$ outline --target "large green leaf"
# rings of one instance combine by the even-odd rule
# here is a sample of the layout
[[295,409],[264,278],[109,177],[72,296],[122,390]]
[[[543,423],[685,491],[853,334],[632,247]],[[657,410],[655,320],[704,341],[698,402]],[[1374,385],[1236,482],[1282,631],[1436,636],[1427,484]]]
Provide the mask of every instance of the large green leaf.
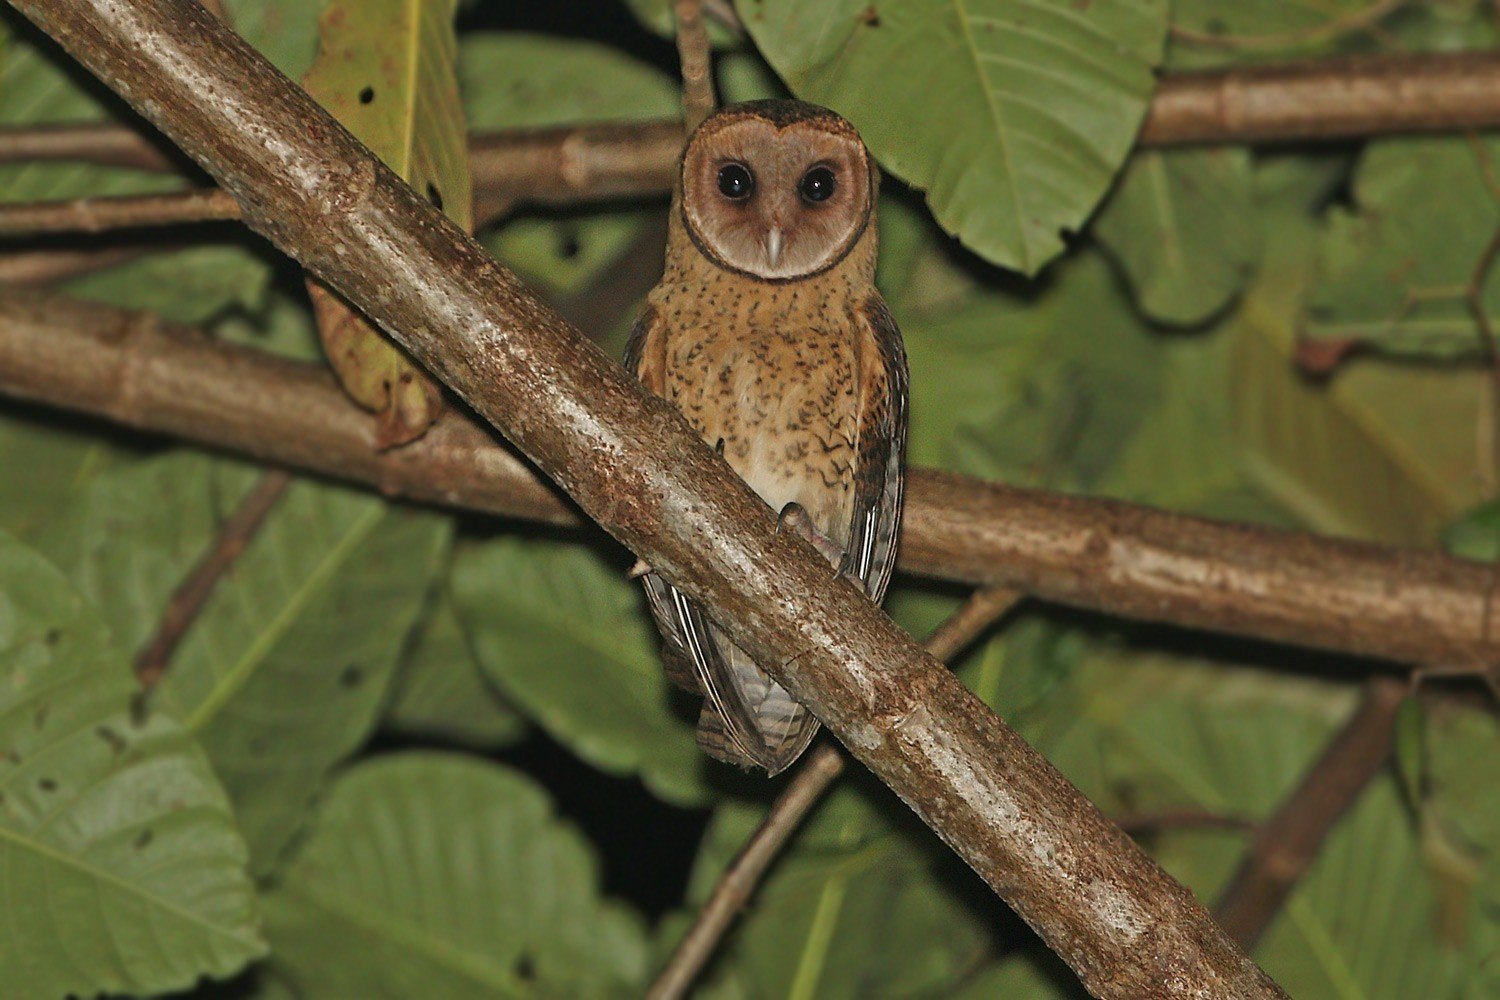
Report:
[[942,465],[984,477],[1076,488],[1098,481],[1155,400],[1160,377],[1161,341],[1135,320],[1106,262],[1096,253],[1082,253],[1059,264],[1048,294],[1013,291],[963,278],[956,295],[936,308],[912,312],[899,299],[895,309],[905,337],[912,376],[910,458],[913,463]]
[[132,705],[137,690],[128,665],[111,644],[104,623],[53,567],[9,536],[0,533],[0,873],[0,913],[7,915],[0,943],[0,977],[6,996],[22,1000],[106,992],[156,993],[188,987],[201,975],[225,977],[264,952],[253,890],[246,872],[247,854],[226,800],[201,752],[177,724],[159,714],[141,715]]
[[[259,871],[265,871],[299,824],[326,771],[363,741],[377,721],[388,684],[408,633],[422,608],[448,538],[448,524],[436,515],[403,513],[367,495],[309,483],[294,483],[213,593],[176,652],[153,701],[200,738],[231,796]],[[168,597],[206,550],[256,472],[194,455],[168,455],[99,476],[50,530],[44,542],[100,608],[128,648],[135,649],[154,631]]]
[[673,690],[662,672],[655,629],[648,621],[638,587],[627,580],[624,566],[611,566],[586,546],[505,538],[460,550],[452,585],[457,606],[486,675],[537,724],[588,762],[613,773],[636,773],[656,793],[673,802],[695,805],[708,797],[706,768],[712,767],[696,748],[685,697],[674,710]]
[[[525,34],[479,34],[465,38],[461,44],[459,70],[466,114],[475,129],[504,129],[668,117],[681,112],[674,81],[656,69],[603,45]],[[516,218],[483,240],[495,255],[523,276],[557,293],[569,293],[588,286],[626,249],[650,214],[650,210],[616,208],[608,212],[551,214]]]
[[1252,177],[1247,149],[1145,150],[1132,158],[1117,188],[1096,221],[1095,233],[1123,266],[1141,310],[1152,318],[1172,325],[1195,325],[1220,311],[1241,288],[1260,251],[1259,219],[1252,209]]
[[407,754],[365,764],[343,776],[333,788],[308,840],[264,901],[276,964],[306,998],[395,997],[449,998],[630,995],[641,987],[647,958],[643,930],[634,915],[600,898],[595,863],[585,840],[555,819],[545,794],[523,775],[465,758],[432,754]]
[[1317,278],[1309,294],[1305,335],[1319,339],[1359,340],[1393,353],[1446,357],[1477,354],[1487,349],[1467,295],[1471,282],[1480,281],[1479,305],[1492,317],[1500,310],[1500,279],[1491,268],[1481,275],[1480,264],[1500,217],[1500,190],[1495,189],[1494,164],[1500,157],[1500,141],[1453,137],[1388,140],[1372,144],[1364,153],[1354,180],[1355,209],[1340,207],[1330,210],[1319,245]]
[[391,729],[420,736],[430,736],[488,748],[513,741],[526,731],[525,721],[484,676],[455,611],[451,597],[444,586],[426,612],[393,684],[394,690],[382,724]]
[[[983,909],[975,910],[950,876],[961,872],[926,830],[899,813],[897,824],[848,787],[834,793],[797,834],[792,848],[757,889],[753,903],[726,940],[716,961],[728,985],[751,997],[828,998],[882,996],[943,996],[994,947]],[[763,808],[734,804],[720,807],[706,836],[693,875],[688,899],[699,903],[762,818]],[[902,809],[876,785],[871,790],[889,811]],[[978,893],[983,906],[998,911],[999,903]],[[973,876],[962,870],[957,884]]]
[[1152,69],[1160,59],[1167,21],[1166,0],[1095,0],[1087,4],[1054,3],[1049,0],[832,0],[814,5],[788,0],[757,0],[738,9],[763,54],[799,97],[834,108],[854,122],[883,166],[927,193],[934,213],[943,226],[988,260],[1031,274],[1063,250],[1062,231],[1078,229],[1106,191],[1127,154],[1153,88]]

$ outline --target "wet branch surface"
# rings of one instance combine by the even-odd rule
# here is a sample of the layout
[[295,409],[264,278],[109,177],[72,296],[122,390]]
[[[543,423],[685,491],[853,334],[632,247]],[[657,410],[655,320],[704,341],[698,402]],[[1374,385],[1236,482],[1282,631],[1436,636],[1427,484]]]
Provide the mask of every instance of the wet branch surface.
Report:
[[1196,902],[1045,761],[847,581],[829,579],[826,562],[802,538],[775,530],[775,517],[667,403],[652,396],[541,303],[478,245],[423,201],[300,91],[201,7],[169,0],[15,0],[15,6],[146,116],[240,200],[246,222],[358,306],[505,435],[598,522],[693,598],[717,609],[727,631],[815,714],[1028,921],[1096,996],[1283,996]]

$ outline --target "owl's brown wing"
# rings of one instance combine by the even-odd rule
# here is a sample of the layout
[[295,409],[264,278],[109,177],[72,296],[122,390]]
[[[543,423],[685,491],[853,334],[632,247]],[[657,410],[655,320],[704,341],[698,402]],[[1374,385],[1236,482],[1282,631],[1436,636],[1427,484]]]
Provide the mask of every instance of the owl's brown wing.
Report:
[[[816,720],[804,724],[808,732],[795,734],[794,745],[771,751],[758,731],[755,714],[751,712],[733,678],[748,665],[759,674],[749,657],[708,621],[704,613],[676,588],[653,572],[641,578],[648,603],[663,639],[662,653],[666,675],[681,687],[703,696],[705,700],[697,727],[697,741],[706,754],[741,767],[761,767],[774,774],[798,756],[816,730]],[[624,364],[652,392],[665,396],[666,333],[655,309],[648,305],[636,322],[626,348]]]
[[881,602],[894,567],[904,493],[904,474],[909,388],[906,358],[899,328],[880,295],[873,292],[858,317],[871,334],[867,348],[875,353],[861,360],[862,371],[883,377],[862,377],[854,505],[848,546],[843,571],[859,580],[873,601]]

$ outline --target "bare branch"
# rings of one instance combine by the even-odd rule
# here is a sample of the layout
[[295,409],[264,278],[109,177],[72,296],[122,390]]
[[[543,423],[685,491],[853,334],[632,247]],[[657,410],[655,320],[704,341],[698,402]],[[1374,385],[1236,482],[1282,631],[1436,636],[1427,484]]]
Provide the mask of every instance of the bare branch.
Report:
[[193,222],[236,220],[240,217],[238,202],[228,193],[218,188],[152,195],[86,198],[58,201],[0,204],[0,237],[62,233],[96,233],[119,229]]
[[1162,80],[1138,139],[1143,146],[1279,142],[1338,139],[1411,133],[1488,129],[1500,124],[1500,59],[1492,50],[1461,53],[1385,55],[1331,59],[1177,75]]
[[13,4],[199,162],[239,199],[248,223],[362,310],[510,439],[603,526],[693,599],[713,607],[726,632],[823,722],[986,880],[1101,997],[1178,996],[1273,997],[1285,994],[1217,928],[1205,910],[1045,761],[847,581],[829,582],[826,561],[796,533],[778,532],[774,515],[666,401],[653,396],[539,302],[473,240],[424,201],[262,57],[200,7],[171,0],[13,0]]
[[180,168],[181,160],[175,160],[145,136],[131,128],[110,123],[12,126],[0,128],[0,163],[75,161],[149,171],[174,171]]
[[[1367,544],[1300,533],[1217,522],[1119,502],[1023,489],[920,468],[911,470],[899,563],[904,572],[965,583],[1009,587],[1035,597],[1121,616],[1399,661],[1467,666],[1500,662],[1500,638],[1488,627],[1497,599],[1494,568],[1433,552]],[[344,400],[322,367],[283,361],[121,311],[42,292],[0,291],[0,392],[375,488],[389,495],[555,524],[576,523],[573,507],[487,431],[452,412],[421,441],[385,456],[373,453],[373,423]]]
[[1298,881],[1311,866],[1324,839],[1389,759],[1397,713],[1410,691],[1410,685],[1393,677],[1377,677],[1368,682],[1362,703],[1278,811],[1257,832],[1236,875],[1225,890],[1215,911],[1223,928],[1247,949],[1252,949]]
[[[647,994],[654,1000],[673,1000],[684,995],[762,879],[765,872],[809,812],[844,770],[844,759],[836,747],[825,744],[817,748],[778,797],[762,822],[722,874]],[[1019,595],[1004,588],[981,588],[966,601],[928,637],[924,646],[932,656],[947,661],[967,647],[1019,601]]]
[[264,473],[224,523],[210,548],[173,594],[153,636],[136,659],[135,671],[142,688],[148,692],[159,682],[174,652],[189,628],[201,612],[219,581],[227,574],[285,492],[290,482],[290,475],[278,469]]
[[161,251],[161,247],[153,245],[78,249],[51,248],[19,251],[0,254],[0,285],[44,285],[69,279],[113,267],[148,253]]

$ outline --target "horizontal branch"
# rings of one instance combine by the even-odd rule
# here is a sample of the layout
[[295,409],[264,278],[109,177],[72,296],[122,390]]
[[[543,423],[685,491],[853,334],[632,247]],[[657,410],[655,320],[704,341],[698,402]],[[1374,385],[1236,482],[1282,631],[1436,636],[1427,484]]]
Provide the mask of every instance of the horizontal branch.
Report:
[[826,560],[795,532],[778,531],[774,514],[666,401],[654,396],[534,297],[516,278],[382,164],[300,90],[200,6],[175,0],[12,0],[12,4],[149,119],[241,201],[246,222],[360,309],[527,455],[593,519],[714,615],[733,641],[808,708],[1036,930],[1099,997],[1279,997],[1285,994],[1220,930],[1200,903],[1103,816],[1085,797],[846,579],[830,579]]
[[240,206],[229,192],[213,188],[149,195],[92,197],[54,201],[12,203],[0,205],[0,238],[68,233],[90,234],[122,229],[213,221],[239,220]]
[[[1500,126],[1500,54],[1484,52],[1372,56],[1170,75],[1161,80],[1138,138],[1143,147],[1328,140],[1435,131],[1483,130]],[[479,218],[490,219],[516,203],[551,204],[662,194],[670,189],[682,140],[682,122],[667,120],[477,133],[471,140],[471,166]],[[175,169],[176,163],[135,132],[119,125],[0,127],[0,163],[45,160],[81,160],[153,170]],[[96,228],[161,224],[238,217],[230,200],[206,201],[198,192],[91,199]],[[25,206],[0,206],[0,235],[67,231],[74,203],[56,202]]]
[[1195,144],[1262,143],[1341,139],[1425,132],[1486,130],[1500,126],[1500,54],[1491,51],[1348,57],[1174,75],[1162,80],[1138,139],[1144,147]]
[[[898,564],[904,572],[958,582],[1007,586],[1048,600],[1132,618],[1413,663],[1476,664],[1500,661],[1500,641],[1484,624],[1497,580],[1493,568],[1428,551],[1381,546],[1196,518],[1131,504],[1013,487],[927,469],[912,469]],[[0,392],[379,489],[388,495],[555,524],[577,523],[574,508],[489,431],[453,412],[416,443],[383,454],[374,451],[374,422],[346,401],[325,369],[213,341],[202,334],[160,325],[148,317],[38,291],[0,293]]]

